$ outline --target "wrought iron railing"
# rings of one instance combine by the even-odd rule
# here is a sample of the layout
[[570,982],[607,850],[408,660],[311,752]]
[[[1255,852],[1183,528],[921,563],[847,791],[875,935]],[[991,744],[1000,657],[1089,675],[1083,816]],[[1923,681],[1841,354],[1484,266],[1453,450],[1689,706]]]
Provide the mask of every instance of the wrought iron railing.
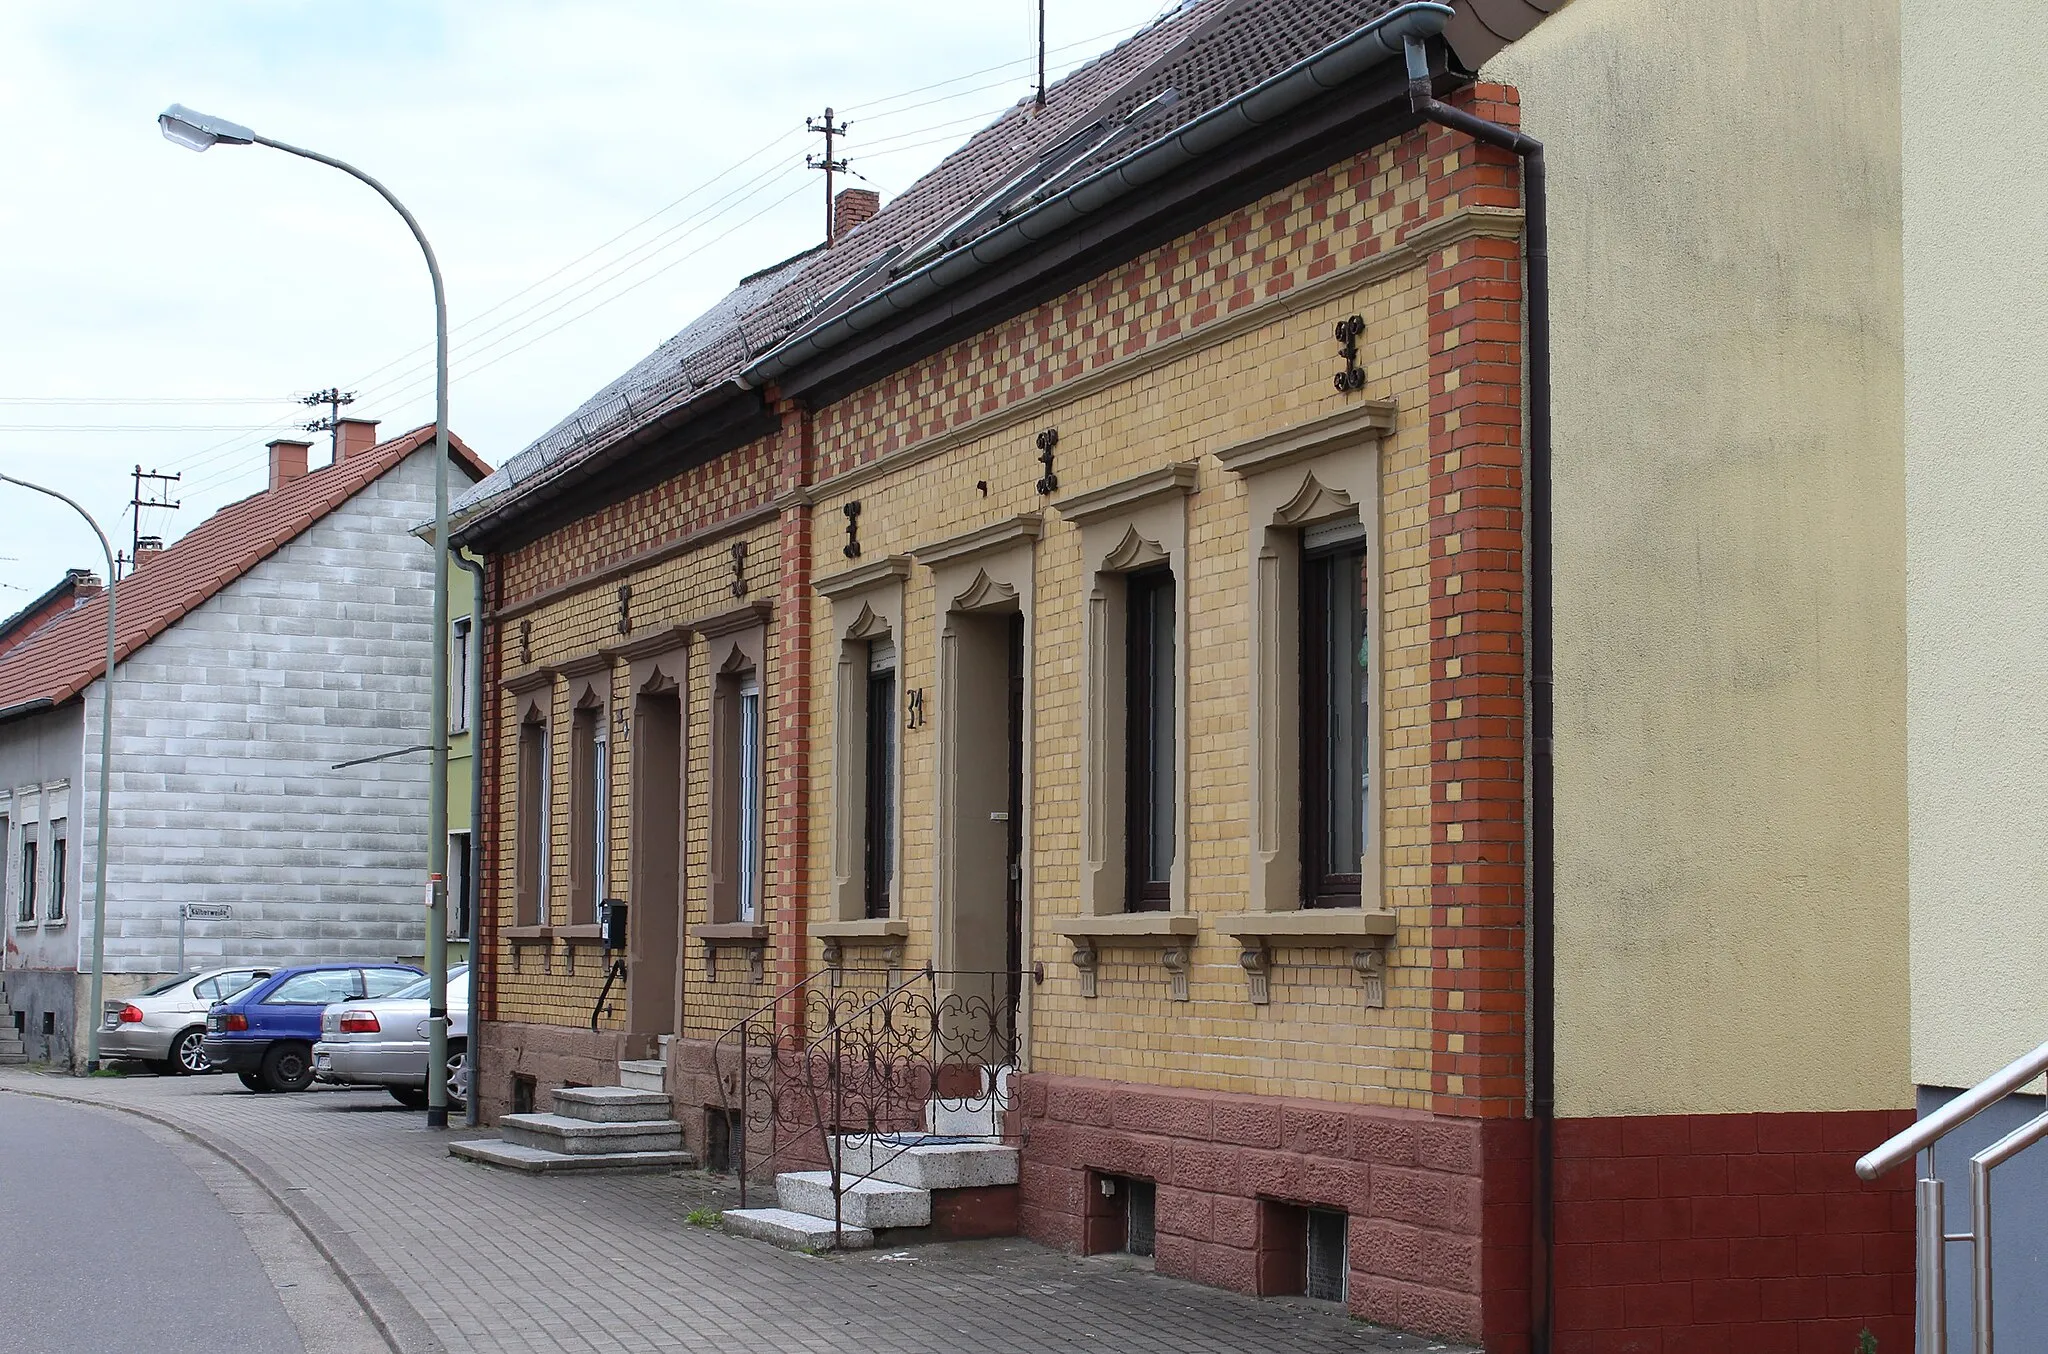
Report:
[[792,985],[723,1032],[710,1050],[729,1134],[729,1159],[739,1178],[740,1206],[747,1208],[750,1180],[786,1169],[818,1169],[829,1175],[836,1233],[846,1190],[875,1175],[942,1126],[960,1135],[993,1136],[1008,1098],[1008,1072],[1018,1064],[1020,973],[939,971],[928,967],[916,971],[826,969]]
[[1934,1157],[1939,1142],[1955,1129],[2048,1071],[2048,1043],[2044,1043],[1859,1159],[1855,1169],[1860,1178],[1872,1181],[1924,1151],[1927,1162],[1916,1184],[1916,1321],[1918,1354],[1945,1354],[1948,1349],[1946,1246],[1952,1243],[1969,1243],[1972,1251],[1972,1318],[1974,1354],[1994,1354],[1991,1170],[2048,1135],[2048,1113],[2036,1116],[1969,1158],[1970,1231],[1950,1234],[1946,1231],[1944,1183],[1936,1171]]

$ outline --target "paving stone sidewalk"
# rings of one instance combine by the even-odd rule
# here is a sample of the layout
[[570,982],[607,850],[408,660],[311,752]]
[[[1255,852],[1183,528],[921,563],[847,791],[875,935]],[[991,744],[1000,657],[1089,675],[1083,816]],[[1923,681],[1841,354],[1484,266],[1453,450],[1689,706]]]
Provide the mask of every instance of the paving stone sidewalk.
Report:
[[0,1090],[53,1095],[142,1112],[218,1147],[307,1208],[342,1268],[374,1266],[376,1274],[354,1276],[373,1305],[381,1305],[399,1353],[634,1354],[691,1346],[865,1354],[1101,1352],[1108,1354],[1454,1350],[1458,1347],[1373,1328],[1306,1300],[1257,1300],[1161,1277],[1125,1257],[1072,1257],[1018,1240],[954,1243],[818,1258],[798,1256],[686,1221],[690,1212],[731,1203],[729,1182],[699,1173],[624,1177],[529,1177],[464,1163],[446,1155],[447,1138],[379,1092],[327,1089],[277,1097],[250,1094],[231,1078],[73,1078],[6,1068]]

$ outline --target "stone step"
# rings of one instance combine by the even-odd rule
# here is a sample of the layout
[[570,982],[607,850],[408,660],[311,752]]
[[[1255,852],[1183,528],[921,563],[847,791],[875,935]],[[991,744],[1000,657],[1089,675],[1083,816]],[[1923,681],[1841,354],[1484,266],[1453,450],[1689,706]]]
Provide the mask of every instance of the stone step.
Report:
[[[845,1223],[869,1229],[930,1226],[932,1218],[932,1197],[930,1191],[881,1180],[864,1179],[848,1175],[842,1176],[841,1217]],[[829,1171],[784,1172],[776,1177],[777,1201],[783,1209],[829,1220],[833,1213],[832,1178]]]
[[499,1122],[502,1139],[511,1144],[567,1154],[609,1153],[682,1150],[682,1129],[675,1120],[643,1120],[620,1122],[596,1122],[555,1114],[510,1114],[502,1116]]
[[640,1173],[694,1168],[696,1160],[687,1150],[561,1153],[492,1139],[478,1139],[449,1143],[450,1155],[482,1164],[534,1174],[593,1171]]
[[836,1231],[831,1220],[778,1208],[726,1210],[723,1215],[723,1227],[732,1234],[763,1240],[787,1249],[813,1253],[836,1249],[865,1249],[873,1247],[874,1235],[870,1229],[846,1225]]
[[835,1138],[842,1171],[924,1190],[994,1187],[1018,1183],[1018,1150],[1000,1143],[976,1139],[944,1138],[932,1134],[898,1133]]
[[653,1059],[641,1060],[623,1060],[618,1064],[620,1086],[624,1088],[665,1094],[665,1062]]
[[972,1098],[932,1099],[926,1104],[926,1128],[932,1134],[946,1136],[1000,1138],[1002,1129],[1002,1113],[1007,1104],[993,1095]]
[[557,1089],[553,1097],[555,1112],[560,1116],[589,1122],[608,1123],[670,1120],[671,1104],[668,1095],[626,1087],[577,1087]]
[[26,1064],[28,1060],[27,1054],[23,1051],[8,1052],[0,1049],[0,1064],[12,1065],[17,1064]]

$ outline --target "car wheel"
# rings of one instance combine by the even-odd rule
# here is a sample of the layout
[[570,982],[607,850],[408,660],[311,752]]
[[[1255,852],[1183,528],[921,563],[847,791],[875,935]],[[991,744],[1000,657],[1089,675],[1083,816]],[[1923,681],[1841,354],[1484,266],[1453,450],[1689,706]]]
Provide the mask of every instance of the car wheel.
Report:
[[270,1089],[278,1091],[303,1091],[313,1083],[313,1068],[308,1049],[303,1044],[283,1043],[270,1048],[262,1063],[262,1076]]
[[191,1075],[210,1071],[210,1063],[202,1049],[202,1043],[205,1032],[203,1027],[194,1027],[179,1034],[172,1043],[170,1053],[162,1067],[170,1075]]
[[250,1072],[242,1072],[237,1074],[239,1081],[249,1090],[260,1093],[268,1092],[270,1088],[260,1073]]
[[387,1088],[393,1099],[408,1109],[424,1109],[428,1103],[428,1093],[425,1088],[393,1086]]
[[451,1105],[466,1106],[468,1081],[468,1065],[466,1043],[451,1043],[448,1052],[446,1068],[448,1100]]

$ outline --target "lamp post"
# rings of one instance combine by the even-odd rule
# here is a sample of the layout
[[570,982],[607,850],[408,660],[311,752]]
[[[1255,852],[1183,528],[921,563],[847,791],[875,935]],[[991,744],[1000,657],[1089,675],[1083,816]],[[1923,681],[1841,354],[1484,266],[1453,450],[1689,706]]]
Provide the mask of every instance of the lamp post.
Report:
[[112,699],[117,645],[115,560],[108,539],[96,520],[77,502],[61,492],[0,472],[0,480],[57,499],[73,509],[91,528],[100,542],[107,563],[106,586],[107,608],[105,669],[102,680],[102,705],[94,884],[93,933],[88,1030],[87,1071],[98,1071],[104,961],[105,893],[111,760]]
[[338,169],[372,188],[402,217],[423,252],[432,282],[436,322],[435,512],[433,551],[433,631],[429,730],[431,755],[428,834],[429,908],[426,960],[430,985],[428,1105],[428,1126],[447,1127],[447,1000],[446,907],[448,700],[448,327],[443,281],[433,249],[412,214],[382,183],[342,160],[259,135],[246,127],[174,104],[157,119],[164,137],[174,143],[201,153],[215,145],[262,145]]

